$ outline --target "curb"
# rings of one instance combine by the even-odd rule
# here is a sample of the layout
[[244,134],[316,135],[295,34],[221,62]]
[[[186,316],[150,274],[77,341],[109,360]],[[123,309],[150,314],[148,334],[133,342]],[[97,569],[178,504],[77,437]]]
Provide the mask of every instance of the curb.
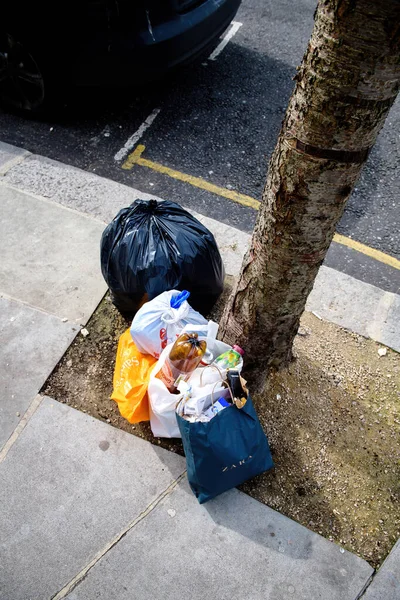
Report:
[[[91,216],[108,223],[120,209],[137,199],[162,199],[127,186],[74,167],[37,155],[31,154],[25,150],[0,142],[0,174],[3,174],[2,183],[22,191],[45,198]],[[314,287],[307,301],[306,310],[314,313],[319,317],[400,352],[400,296],[384,290],[328,267],[322,266],[315,281]],[[230,226],[190,210],[214,234],[222,255],[228,276],[238,276],[243,257],[249,245],[250,235]]]

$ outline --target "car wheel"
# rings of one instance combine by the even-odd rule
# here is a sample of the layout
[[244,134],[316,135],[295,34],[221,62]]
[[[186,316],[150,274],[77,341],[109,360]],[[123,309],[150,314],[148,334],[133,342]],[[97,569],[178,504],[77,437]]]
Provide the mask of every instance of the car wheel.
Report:
[[0,102],[4,108],[20,111],[29,112],[37,112],[43,108],[45,100],[45,85],[43,75],[35,59],[30,52],[18,38],[8,33],[0,34]]

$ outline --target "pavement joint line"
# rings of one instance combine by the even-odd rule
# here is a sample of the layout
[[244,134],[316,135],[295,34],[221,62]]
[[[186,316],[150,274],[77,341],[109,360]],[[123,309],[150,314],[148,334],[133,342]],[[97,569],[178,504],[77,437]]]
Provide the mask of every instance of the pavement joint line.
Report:
[[0,291],[0,298],[4,298],[5,300],[9,300],[18,304],[20,304],[45,315],[51,316],[63,322],[71,324],[78,327],[82,327],[88,323],[83,323],[81,319],[73,320],[67,319],[67,321],[63,320],[67,317],[61,317],[55,313],[49,311],[23,300],[10,295]]
[[0,452],[0,464],[4,461],[9,451],[14,444],[17,440],[27,424],[40,405],[43,399],[43,395],[37,394],[28,407],[26,411],[9,438],[3,447]]
[[[400,548],[400,538],[398,538],[378,570],[374,570],[361,595],[360,595],[354,600],[360,600],[365,599],[372,600],[375,598],[381,599],[385,597],[376,586],[379,585],[381,578],[385,579],[388,568],[389,570],[390,583],[388,582],[389,587],[393,586],[395,590],[399,589],[399,581],[395,574],[391,573],[392,569],[388,566],[391,562],[393,556],[396,556],[395,561],[398,556],[398,552]],[[390,596],[387,600],[393,600],[392,589],[390,589]],[[386,591],[389,589],[385,583],[382,587]],[[375,585],[375,578],[379,583]],[[394,580],[392,578],[394,574]]]
[[362,600],[368,588],[369,588],[377,574],[377,572],[375,568],[374,571],[366,582],[363,588],[355,598],[354,600]]
[[[134,165],[143,166],[170,177],[228,199],[245,206],[258,210],[262,202],[249,196],[213,184],[202,178],[186,174],[148,159],[143,158],[142,155],[145,149],[145,145],[138,145],[122,165],[123,170],[131,170]],[[388,266],[400,270],[400,260],[388,254],[345,236],[341,234],[335,233],[333,239],[334,242],[352,249]]]
[[370,338],[376,341],[380,339],[382,324],[386,323],[388,319],[390,312],[395,300],[395,295],[391,292],[384,292],[376,308],[375,315],[375,320],[369,323],[367,327],[367,332]]
[[32,155],[29,151],[26,150],[25,153],[15,157],[7,161],[3,167],[0,167],[0,176],[5,176],[6,174],[9,170],[23,162],[27,158]]
[[62,600],[77,586],[85,579],[91,569],[131,530],[144,519],[168,496],[169,496],[186,475],[186,470],[176,479],[154,500],[132,521],[101,550],[94,557],[77,575],[58,592],[49,599],[51,600]]
[[240,28],[244,24],[237,21],[232,21],[230,28],[223,38],[220,43],[209,56],[207,60],[214,61],[224,49],[229,42],[236,34]]

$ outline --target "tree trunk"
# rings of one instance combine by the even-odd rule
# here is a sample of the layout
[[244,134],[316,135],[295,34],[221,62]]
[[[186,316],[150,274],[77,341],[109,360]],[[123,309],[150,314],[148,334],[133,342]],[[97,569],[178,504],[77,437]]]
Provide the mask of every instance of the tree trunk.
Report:
[[292,346],[307,299],[350,195],[399,89],[400,71],[400,0],[320,0],[316,11],[314,28],[305,56],[296,76],[297,85],[290,101],[277,144],[271,159],[264,193],[249,251],[244,259],[237,285],[225,309],[221,324],[222,339],[230,343],[237,343],[246,349],[247,364],[255,370],[258,378],[271,366],[283,367],[292,359]]

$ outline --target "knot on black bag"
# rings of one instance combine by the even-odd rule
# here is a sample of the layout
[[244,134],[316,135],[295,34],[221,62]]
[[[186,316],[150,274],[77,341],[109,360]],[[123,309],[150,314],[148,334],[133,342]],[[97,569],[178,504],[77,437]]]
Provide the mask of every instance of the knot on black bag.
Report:
[[146,200],[141,200],[137,201],[134,203],[138,210],[138,212],[140,212],[144,214],[148,214],[153,215],[157,212],[158,206],[158,201],[152,199],[148,201]]

